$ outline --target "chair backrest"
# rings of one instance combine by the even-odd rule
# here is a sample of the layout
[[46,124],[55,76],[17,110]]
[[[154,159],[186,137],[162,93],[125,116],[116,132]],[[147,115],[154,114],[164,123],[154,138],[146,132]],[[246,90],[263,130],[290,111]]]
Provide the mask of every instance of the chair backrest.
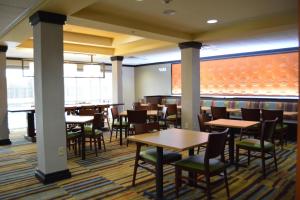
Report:
[[104,127],[104,121],[103,114],[101,113],[96,113],[95,112],[94,117],[92,124],[92,129],[94,130],[98,129],[99,130]]
[[149,110],[159,110],[159,108],[157,104],[150,104],[148,107]]
[[261,129],[261,135],[260,139],[262,147],[264,146],[264,141],[268,141],[273,143],[273,136],[275,129],[275,128],[278,118],[273,119],[275,120],[267,120],[263,121]]
[[283,122],[283,110],[268,110],[262,109],[262,117],[263,121],[268,120],[273,120],[277,118],[278,118],[277,123],[282,124]]
[[153,122],[151,123],[140,123],[134,124],[134,130],[135,134],[140,134],[152,132],[161,130],[160,129],[160,127],[158,122]]
[[205,163],[207,164],[209,163],[209,159],[215,158],[219,156],[221,156],[221,158],[224,162],[224,152],[226,140],[229,129],[227,128],[225,131],[221,132],[216,132],[210,133],[208,137],[208,141],[205,154]]
[[79,111],[79,115],[82,116],[93,116],[96,112],[97,111],[93,108],[81,108]]
[[206,132],[208,128],[205,124],[205,122],[211,121],[210,120],[207,114],[205,113],[200,113],[196,116],[198,117],[198,122],[200,130],[201,131]]
[[132,105],[133,110],[136,110],[136,106],[137,107],[141,106],[141,103],[139,102],[134,102]]
[[147,110],[127,110],[128,123],[131,124],[142,123],[146,123],[147,119]]
[[226,110],[226,107],[217,107],[211,106],[211,112],[213,120],[222,119],[228,119],[229,117],[229,116]]
[[260,109],[255,109],[241,108],[242,118],[243,120],[254,121],[260,121],[261,117],[260,113]]
[[116,107],[112,107],[111,110],[112,117],[113,119],[117,119],[119,116],[118,108]]
[[167,116],[172,115],[177,115],[177,104],[168,104],[166,105],[167,109]]
[[141,110],[148,110],[149,106],[139,105],[137,106],[136,107],[135,105],[134,110],[138,111]]

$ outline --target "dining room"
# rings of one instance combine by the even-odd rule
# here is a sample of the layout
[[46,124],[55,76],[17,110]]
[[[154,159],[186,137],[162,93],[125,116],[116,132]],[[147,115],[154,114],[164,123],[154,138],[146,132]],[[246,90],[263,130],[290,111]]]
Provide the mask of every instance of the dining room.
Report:
[[296,0],[237,1],[231,0],[226,3],[193,0],[188,3],[177,0],[114,0],[64,1],[28,0],[27,2],[7,1],[0,3],[2,21],[0,25],[0,157],[1,162],[0,179],[1,190],[0,199],[252,199],[299,199],[300,170],[298,118],[299,88],[299,41],[298,6]]

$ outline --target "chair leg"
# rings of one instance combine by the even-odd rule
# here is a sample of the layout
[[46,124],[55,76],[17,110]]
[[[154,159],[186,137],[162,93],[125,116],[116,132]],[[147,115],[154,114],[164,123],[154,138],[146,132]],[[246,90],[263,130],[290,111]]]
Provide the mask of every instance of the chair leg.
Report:
[[274,146],[273,154],[275,166],[276,171],[278,171],[277,163],[276,152],[275,148]]
[[113,132],[113,126],[110,130],[110,141],[111,143]]
[[227,194],[227,198],[230,199],[230,195],[228,183],[227,172],[225,168],[224,173],[224,180]]
[[265,154],[263,151],[261,154],[262,163],[263,173],[264,178],[266,178],[265,167]]
[[239,166],[239,146],[236,146],[236,170],[238,170]]
[[101,140],[101,134],[97,139],[98,145],[98,149],[102,150],[100,149],[102,149]]
[[200,146],[198,146],[197,153],[198,155],[200,151]]
[[98,156],[98,150],[97,143],[97,139],[95,138],[93,138],[94,142],[94,145],[96,157]]
[[116,140],[118,136],[118,127],[116,130]]
[[207,191],[207,199],[210,200],[211,198],[210,183],[210,177],[207,173],[205,176],[206,177]]
[[250,165],[251,152],[252,151],[248,150],[248,165]]
[[138,165],[139,157],[141,146],[141,145],[137,143],[136,155],[134,169],[133,175],[132,186],[135,186],[135,183],[137,171]]
[[177,199],[179,195],[179,190],[182,184],[182,170],[178,167],[175,166],[175,185],[176,195]]
[[90,136],[90,150],[92,150],[92,138]]
[[100,140],[100,144],[101,142],[101,137],[102,139],[104,151],[106,151],[106,148],[103,134],[102,133]]

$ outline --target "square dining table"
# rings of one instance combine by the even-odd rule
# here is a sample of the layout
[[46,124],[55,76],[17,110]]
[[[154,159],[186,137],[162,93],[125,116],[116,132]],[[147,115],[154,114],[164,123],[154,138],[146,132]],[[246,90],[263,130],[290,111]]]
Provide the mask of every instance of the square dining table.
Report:
[[65,123],[68,124],[76,124],[80,125],[81,129],[82,137],[81,142],[82,140],[82,146],[81,150],[82,160],[86,159],[85,158],[85,136],[84,125],[92,122],[94,118],[93,116],[86,116],[72,115],[69,115],[65,116]]
[[[212,126],[228,128],[233,129],[231,128],[239,129],[250,128],[248,127],[254,126],[260,123],[259,121],[250,121],[242,120],[224,119],[216,119],[218,120],[214,120],[207,122],[205,122],[205,125]],[[229,132],[230,135],[229,140],[229,154],[230,164],[233,164],[234,162],[234,152],[235,146],[234,137],[234,133],[231,129]]]
[[156,199],[163,199],[163,148],[173,149],[174,150],[181,151],[188,150],[190,155],[194,155],[194,147],[207,143],[209,133],[189,130],[172,128],[173,129],[169,129],[156,132],[130,136],[127,138],[131,141],[142,144],[145,144],[156,147],[157,153],[156,172],[155,170],[156,176]]

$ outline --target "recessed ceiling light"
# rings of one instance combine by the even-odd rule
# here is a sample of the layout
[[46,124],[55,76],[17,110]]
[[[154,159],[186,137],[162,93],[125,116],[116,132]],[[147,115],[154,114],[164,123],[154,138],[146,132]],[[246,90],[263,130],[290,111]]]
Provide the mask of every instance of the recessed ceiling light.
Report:
[[209,24],[213,24],[218,22],[218,20],[216,19],[209,19],[211,20],[207,20],[208,25]]
[[168,16],[175,15],[176,11],[171,9],[167,9],[163,11],[164,16],[165,15],[170,15]]
[[136,0],[137,2],[141,2],[145,0]]

